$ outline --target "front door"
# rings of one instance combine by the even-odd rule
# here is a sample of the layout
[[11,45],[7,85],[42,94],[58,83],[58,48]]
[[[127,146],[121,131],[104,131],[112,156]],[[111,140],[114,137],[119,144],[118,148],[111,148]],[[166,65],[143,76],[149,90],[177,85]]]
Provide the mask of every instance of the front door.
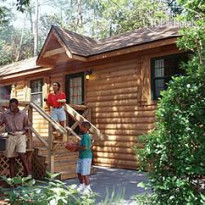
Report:
[[67,102],[68,104],[83,105],[84,103],[84,73],[78,73],[76,74],[67,75],[66,78],[66,90]]
[[[79,105],[83,105],[84,103],[84,73],[78,73],[74,74],[71,74],[66,76],[66,91],[67,103],[70,104]],[[70,116],[68,117],[68,121],[67,123],[70,128],[75,122]],[[76,129],[74,131],[79,134],[79,127],[76,127]],[[82,111],[78,110],[75,111],[80,112],[78,113],[82,114]]]

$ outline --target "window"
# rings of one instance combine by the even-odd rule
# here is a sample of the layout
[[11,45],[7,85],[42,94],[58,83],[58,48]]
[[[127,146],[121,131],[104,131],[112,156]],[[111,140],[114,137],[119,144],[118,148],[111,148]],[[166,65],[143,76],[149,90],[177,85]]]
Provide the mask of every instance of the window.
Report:
[[43,105],[43,94],[42,90],[43,86],[43,79],[39,79],[37,80],[33,80],[30,82],[31,92],[31,101],[38,105],[38,106],[42,107]]
[[79,73],[77,74],[72,74],[67,76],[66,79],[66,93],[68,100],[69,104],[75,104],[80,105],[84,104],[84,73]]
[[167,84],[171,79],[172,76],[180,75],[184,75],[185,71],[179,67],[181,62],[186,62],[188,59],[188,54],[177,54],[175,55],[168,56],[156,58],[151,59],[151,76],[152,76],[151,80],[152,86],[151,85],[152,95],[152,99],[155,100],[159,98],[160,96],[160,92],[166,89],[167,88]]
[[6,85],[8,86],[1,86],[0,89],[0,99],[7,100],[11,99],[10,98],[11,92],[11,85]]

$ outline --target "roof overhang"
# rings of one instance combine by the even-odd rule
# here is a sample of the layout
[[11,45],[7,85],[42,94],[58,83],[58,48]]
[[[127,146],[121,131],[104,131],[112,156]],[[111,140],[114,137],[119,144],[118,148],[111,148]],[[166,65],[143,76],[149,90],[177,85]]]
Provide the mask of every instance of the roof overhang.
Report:
[[180,35],[176,35],[168,36],[165,38],[155,40],[141,43],[130,46],[125,46],[121,48],[113,50],[101,52],[101,51],[92,52],[95,53],[92,55],[82,56],[78,54],[72,53],[71,51],[65,43],[64,40],[61,35],[59,35],[57,31],[52,27],[48,35],[39,55],[37,59],[36,64],[40,66],[53,67],[58,66],[56,65],[64,64],[75,61],[79,61],[88,62],[111,57],[116,56],[132,53],[141,51],[155,48],[173,44],[176,44],[176,41],[179,36]]
[[26,76],[27,78],[29,75],[40,74],[38,73],[46,72],[52,70],[52,69],[47,67],[45,68],[41,67],[39,68],[34,68],[30,70],[18,72],[12,74],[0,76],[0,80],[8,80],[17,78]]
[[60,36],[57,33],[53,27],[52,27],[39,54],[37,59],[36,64],[40,66],[54,67],[58,64],[65,63],[69,61],[78,60],[82,61],[86,61],[88,60],[84,57],[73,54],[71,52],[64,43]]
[[112,51],[108,52],[102,53],[95,55],[87,57],[88,62],[89,61],[93,61],[95,60],[108,58],[110,57],[122,55],[132,53],[156,48],[169,45],[175,45],[177,40],[177,37],[173,37],[171,38],[163,39],[147,43],[133,46],[125,48]]

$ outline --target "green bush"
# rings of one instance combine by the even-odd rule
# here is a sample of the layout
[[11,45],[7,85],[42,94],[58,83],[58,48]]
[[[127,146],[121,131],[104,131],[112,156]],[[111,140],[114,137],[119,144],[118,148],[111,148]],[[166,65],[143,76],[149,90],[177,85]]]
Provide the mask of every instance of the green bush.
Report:
[[204,188],[200,183],[205,173],[205,96],[205,83],[204,78],[198,77],[184,76],[186,77],[176,77],[170,84],[168,90],[163,93],[163,96],[159,103],[157,111],[157,116],[158,120],[156,129],[150,133],[144,136],[146,141],[145,150],[140,150],[141,164],[145,167],[149,167],[151,180],[150,181],[154,191],[157,195],[157,201],[163,204],[175,205],[178,204],[201,204],[202,197],[205,193]]
[[4,188],[2,192],[8,196],[6,198],[4,195],[4,200],[8,201],[11,205],[95,205],[95,198],[96,194],[94,193],[88,195],[84,195],[80,194],[74,189],[72,185],[70,186],[66,185],[63,181],[57,180],[50,174],[50,177],[47,182],[39,182],[36,184],[35,180],[28,177],[24,178],[19,177],[9,178],[4,177],[3,179],[9,184],[11,188]]
[[162,92],[162,97],[159,101],[156,113],[157,120],[156,125],[156,129],[141,137],[145,143],[145,148],[137,151],[142,167],[148,169],[150,179],[149,184],[152,188],[155,195],[155,200],[150,204],[177,205],[198,205],[205,204],[205,115],[205,2],[202,0],[188,1],[190,0],[180,0],[184,10],[181,18],[188,20],[192,19],[196,25],[182,30],[183,37],[178,42],[179,47],[187,51],[191,51],[193,56],[187,65],[183,65],[187,72],[187,76],[177,77],[173,78],[166,91]]

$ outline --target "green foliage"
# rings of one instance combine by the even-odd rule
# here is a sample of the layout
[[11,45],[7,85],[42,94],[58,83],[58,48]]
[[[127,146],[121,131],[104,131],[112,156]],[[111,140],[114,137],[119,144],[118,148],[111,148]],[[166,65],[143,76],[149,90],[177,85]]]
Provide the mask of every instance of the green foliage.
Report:
[[35,180],[33,179],[29,176],[27,177],[23,177],[23,178],[18,176],[13,178],[8,178],[4,176],[0,177],[2,178],[2,180],[6,182],[9,186],[13,187],[17,185],[26,186],[31,186],[35,184]]
[[1,7],[0,8],[0,28],[1,30],[1,25],[9,21],[10,18],[9,9],[4,6],[3,6]]
[[145,1],[137,0],[114,0],[110,1],[106,0],[97,1],[99,0],[84,1],[72,0],[74,1],[56,0],[51,4],[58,8],[54,14],[45,15],[41,17],[42,31],[44,26],[45,28],[50,27],[51,23],[57,25],[63,26],[63,27],[76,32],[92,36],[98,38],[103,38],[128,31],[143,27],[148,26],[153,22],[158,23],[160,20],[168,18],[169,14],[168,10],[169,10],[167,2],[161,2],[157,0],[149,0]]
[[157,197],[153,194],[151,194],[145,193],[147,194],[140,194],[133,197],[133,198],[137,203],[137,205],[157,205],[155,201],[156,201],[155,197]]
[[[25,205],[29,204],[38,205],[74,205],[72,204],[79,205],[95,205],[95,198],[96,194],[92,193],[91,195],[80,195],[72,186],[68,186],[63,182],[54,178],[57,176],[50,173],[47,178],[48,182],[38,182],[38,184],[35,184],[35,180],[28,177],[26,178],[16,177],[12,179],[4,177],[4,179],[8,184],[12,186],[12,188],[5,188],[3,193],[8,195],[8,200],[11,204],[16,205]],[[19,185],[16,187],[14,186]]]
[[182,11],[182,9],[177,2],[177,0],[164,0],[167,1],[168,5],[171,9],[171,10],[175,16],[181,13]]
[[143,167],[149,165],[151,184],[157,196],[157,200],[162,204],[186,204],[190,203],[195,204],[200,204],[200,194],[205,192],[198,182],[204,174],[205,164],[205,145],[204,141],[205,131],[205,96],[204,92],[205,86],[204,77],[186,76],[184,77],[176,77],[170,82],[168,90],[164,92],[158,106],[157,113],[158,122],[157,123],[157,129],[153,131],[145,136],[147,142],[144,150],[141,150],[141,160],[144,162]]
[[149,170],[150,184],[156,196],[155,200],[153,200],[153,204],[174,205],[199,205],[204,203],[205,199],[204,177],[205,163],[205,91],[205,52],[204,48],[205,44],[205,16],[204,14],[205,2],[201,0],[194,1],[184,0],[180,1],[184,9],[182,13],[181,19],[188,21],[192,19],[195,24],[191,27],[182,29],[183,37],[178,40],[178,45],[182,49],[192,52],[192,58],[188,63],[183,65],[187,72],[187,76],[177,77],[173,78],[169,83],[168,89],[162,92],[162,97],[159,101],[156,113],[157,118],[156,129],[141,137],[145,143],[145,148],[137,151],[141,162],[141,167]]
[[110,194],[108,189],[106,186],[106,196],[104,200],[100,202],[100,205],[108,205],[108,204],[110,205],[121,204],[121,199],[122,201],[125,194],[125,189],[123,189],[120,191],[117,192],[117,194],[114,187],[112,191]]
[[[8,22],[8,18],[10,17],[9,10],[6,6],[1,6],[0,4],[0,25],[6,22]],[[29,4],[30,0],[17,0],[16,3],[16,9],[22,12],[25,10],[25,6],[26,8]],[[4,0],[5,2],[8,0]]]
[[95,35],[99,36],[102,38],[111,36],[117,34],[148,26],[154,21],[157,23],[162,19],[166,19],[168,16],[168,12],[167,14],[168,7],[166,3],[163,3],[156,0],[149,0],[145,1],[137,0],[117,0],[119,1],[113,0],[114,1],[102,0],[100,6],[101,10],[100,16],[96,20],[98,27],[95,27]]
[[[91,36],[95,38],[104,38],[128,31],[143,27],[150,26],[153,22],[156,24],[163,20],[163,21],[168,18],[170,13],[167,2],[163,2],[158,0],[148,0],[144,1],[138,0],[100,0],[102,1],[94,0],[86,0],[82,1],[76,0],[47,0],[45,1],[39,1],[39,16],[40,16],[38,24],[38,49],[41,49],[45,39],[52,25],[57,25],[80,34]],[[12,5],[0,8],[0,65],[2,65],[21,60],[33,56],[34,35],[33,24],[35,17],[35,0],[12,0],[16,3],[12,8]],[[24,18],[22,25],[26,25],[22,29],[14,28],[11,23],[16,22],[16,9],[23,12]],[[50,7],[53,12],[43,12],[46,8]],[[10,0],[3,0],[7,3]]]
[[31,0],[17,0],[16,7],[17,5],[17,10],[18,10],[22,12],[24,12],[27,6],[29,5],[30,1]]
[[22,60],[31,57],[33,52],[32,45],[33,43],[30,32],[27,30],[23,31],[18,29],[13,27],[9,22],[8,22],[3,25],[1,25],[0,34],[0,65],[4,65],[18,60]]

